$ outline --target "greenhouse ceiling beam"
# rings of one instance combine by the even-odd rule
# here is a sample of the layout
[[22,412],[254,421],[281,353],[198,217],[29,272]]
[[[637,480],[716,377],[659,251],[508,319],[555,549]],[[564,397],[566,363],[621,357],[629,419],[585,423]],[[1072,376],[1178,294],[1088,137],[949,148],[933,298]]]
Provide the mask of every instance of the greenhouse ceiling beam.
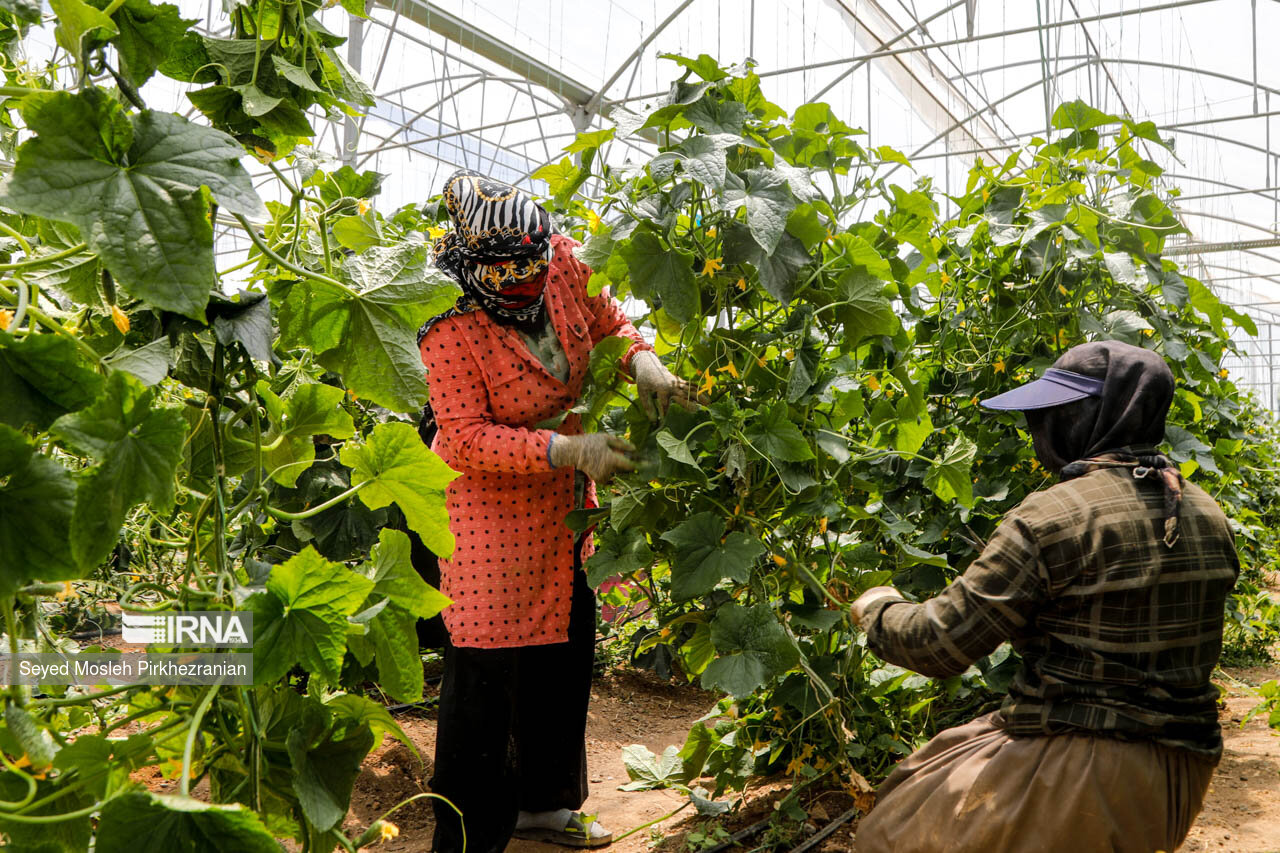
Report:
[[1280,231],[1254,223],[1203,211],[1172,206],[1173,210],[1178,213],[1199,216],[1258,230],[1273,237],[1280,238]]
[[[408,32],[395,30],[387,23],[376,18],[368,19],[387,30],[397,38],[403,39],[439,55],[446,59],[463,65],[491,81],[505,83],[523,95],[526,90],[521,86],[527,82],[525,77],[509,78],[497,76],[490,70],[455,53],[450,53],[431,43]],[[535,100],[557,109],[564,109],[563,101],[557,102],[549,100],[540,96],[534,95]],[[450,79],[446,77],[400,88],[394,91],[402,91],[441,80]]]
[[431,31],[563,98],[569,107],[586,107],[594,93],[566,74],[521,51],[470,23],[425,0],[377,0],[378,4]]
[[[956,87],[947,81],[946,71],[927,54],[899,56],[880,67],[911,106],[918,117],[934,131],[947,126],[944,136],[950,138],[953,134],[967,138],[977,145],[986,145],[1001,139],[1001,135],[982,115],[988,112],[996,118],[995,109],[984,99],[985,108],[979,109]],[[924,25],[920,21],[905,29],[875,0],[862,0],[856,12],[845,0],[829,0],[843,12],[848,27],[855,40],[867,48],[866,56],[874,56],[896,40],[906,37]],[[821,97],[860,66],[855,64],[818,92],[809,102]],[[961,0],[952,4],[925,20],[929,21],[964,4]],[[972,129],[968,126],[971,121],[977,126]],[[959,119],[967,113],[969,119]]]
[[959,38],[879,50],[862,57],[830,60],[770,71],[757,72],[760,78],[826,67],[833,67],[851,63],[944,47],[963,45],[989,39],[1002,38],[1087,23],[1175,9],[1190,6],[1223,1],[1219,0],[1177,0],[1177,1],[1150,6],[1140,7],[1047,23],[1041,26],[1030,26],[976,35],[971,38]]
[[[1155,60],[1138,59],[1118,57],[1102,57],[1091,54],[1079,54],[1081,55],[1061,56],[1056,58],[1063,61],[1089,60],[1107,65],[1131,65],[1151,67],[1193,73],[1216,78],[1250,87],[1254,87],[1254,82],[1248,79],[1209,69],[1177,63],[1162,62]],[[1041,64],[1039,59],[1015,61],[976,69],[963,75],[953,75],[950,79],[955,80],[959,76],[970,76],[997,72],[1028,65]],[[1280,95],[1280,89],[1267,86],[1259,82],[1258,89],[1262,91]]]
[[1191,243],[1172,246],[1165,249],[1163,254],[1171,256],[1211,253],[1233,251],[1243,251],[1276,261],[1280,260],[1260,253],[1249,251],[1263,248],[1280,247],[1280,237],[1275,237],[1255,240],[1248,240],[1200,243]]
[[[471,136],[484,131],[502,127],[510,123],[504,120],[490,123],[467,129],[457,129],[444,133],[401,141],[396,143],[379,146],[359,153],[365,155],[431,142],[435,142],[459,136]],[[538,118],[552,117],[563,114],[558,111],[551,111],[531,116],[522,117],[520,121],[532,121]]]
[[1254,189],[1240,187],[1236,189],[1219,192],[1195,194],[1191,195],[1181,195],[1177,197],[1179,201],[1195,200],[1226,197],[1250,194],[1256,194],[1268,201],[1275,200],[1273,196],[1264,195],[1268,193],[1280,193],[1280,186],[1267,187]]

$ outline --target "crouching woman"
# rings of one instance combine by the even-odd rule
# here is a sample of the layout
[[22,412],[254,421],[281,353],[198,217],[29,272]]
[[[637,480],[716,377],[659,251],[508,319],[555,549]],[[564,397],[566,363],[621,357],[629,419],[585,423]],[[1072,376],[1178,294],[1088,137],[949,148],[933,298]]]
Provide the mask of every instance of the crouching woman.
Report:
[[868,646],[887,661],[939,678],[957,674],[1008,639],[1021,656],[1021,667],[1000,710],[940,734],[898,766],[880,789],[878,803],[856,833],[858,853],[1033,851],[1044,853],[1172,851],[1182,842],[1199,810],[1222,749],[1212,672],[1220,655],[1225,600],[1239,572],[1233,534],[1220,507],[1158,452],[1174,390],[1173,376],[1162,359],[1150,351],[1117,342],[1098,342],[1069,349],[1042,378],[984,402],[991,409],[1025,411],[1038,460],[1061,481],[1028,497],[1005,517],[979,558],[941,594],[922,603],[909,603],[891,587],[872,588],[854,603],[854,617],[867,632]]

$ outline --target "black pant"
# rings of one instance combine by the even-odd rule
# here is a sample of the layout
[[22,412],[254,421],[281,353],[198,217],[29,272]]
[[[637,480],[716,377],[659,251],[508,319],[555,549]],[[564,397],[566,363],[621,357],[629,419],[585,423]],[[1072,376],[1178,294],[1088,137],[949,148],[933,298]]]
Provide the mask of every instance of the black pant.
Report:
[[[568,643],[501,649],[447,647],[441,693],[432,791],[450,800],[464,815],[467,853],[502,853],[514,832],[518,811],[578,810],[587,797],[585,731],[595,644],[596,599],[581,570],[575,570]],[[432,849],[438,853],[461,853],[463,846],[459,817],[448,805],[433,800],[437,824]]]

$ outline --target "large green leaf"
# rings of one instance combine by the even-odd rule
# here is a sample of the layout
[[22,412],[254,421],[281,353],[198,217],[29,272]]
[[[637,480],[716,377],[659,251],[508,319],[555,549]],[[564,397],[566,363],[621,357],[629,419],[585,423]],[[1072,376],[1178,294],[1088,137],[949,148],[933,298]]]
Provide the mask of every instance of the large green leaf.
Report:
[[312,347],[321,365],[342,375],[350,390],[380,405],[401,412],[418,411],[428,398],[421,357],[416,345],[416,331],[425,320],[452,306],[459,292],[456,284],[426,263],[426,247],[418,240],[387,247],[376,247],[348,259],[338,273],[348,286],[347,290],[322,282],[305,281],[277,285],[276,296],[281,300],[279,318],[282,340],[287,347]]
[[255,388],[262,399],[275,428],[267,436],[267,442],[276,445],[264,454],[264,463],[276,481],[291,488],[295,485],[299,476],[315,459],[315,449],[312,436],[327,435],[337,439],[346,439],[354,435],[354,424],[350,415],[341,406],[345,394],[340,388],[314,383],[299,385],[285,401],[274,394],[265,380],[260,380]]
[[624,575],[650,567],[654,558],[643,531],[636,526],[617,532],[610,527],[601,530],[601,539],[596,551],[587,561],[584,567],[589,585],[596,587],[613,576]]
[[81,409],[93,401],[102,390],[102,378],[94,371],[84,366],[75,344],[68,338],[51,334],[37,334],[18,339],[0,330],[0,423],[7,423],[20,428],[28,424],[43,430],[64,413]]
[[409,538],[405,533],[384,528],[368,562],[356,569],[375,585],[363,607],[367,609],[386,601],[367,624],[367,639],[373,647],[379,674],[379,684],[398,702],[421,702],[424,680],[416,629],[417,619],[433,617],[452,602],[422,579],[411,562]]
[[763,410],[749,422],[746,434],[753,447],[766,458],[789,462],[800,462],[815,458],[812,449],[799,429],[790,419],[787,404],[783,402],[778,402]]
[[409,525],[434,553],[447,557],[452,553],[455,544],[445,504],[445,490],[448,484],[461,475],[449,467],[423,443],[416,429],[405,423],[391,422],[377,425],[361,445],[345,444],[340,455],[340,462],[352,469],[352,485],[366,484],[359,493],[360,500],[374,510],[396,503],[404,514]]
[[892,334],[896,331],[899,322],[889,299],[884,296],[884,282],[861,268],[856,268],[845,273],[837,283],[839,296],[843,304],[837,306],[836,311],[844,327],[847,343],[851,345],[871,336]]
[[737,223],[726,226],[724,241],[724,259],[727,264],[746,262],[752,264],[757,270],[761,284],[775,299],[784,304],[791,304],[797,273],[811,261],[811,257],[801,241],[788,232],[782,236],[775,251],[771,254],[765,251],[756,241],[747,227]]
[[97,833],[95,850],[99,853],[240,853],[279,853],[279,845],[257,815],[241,805],[214,805],[185,796],[135,792],[114,798],[103,807]]
[[42,19],[42,9],[39,0],[0,0],[0,9],[13,15],[20,21],[31,24],[38,24]]
[[748,582],[753,564],[766,550],[764,544],[757,538],[741,532],[725,533],[726,524],[721,516],[712,512],[702,512],[691,517],[660,537],[676,547],[676,555],[672,565],[672,596],[677,600],[686,600],[708,594],[725,577],[740,583]]
[[[155,5],[147,0],[126,0],[110,17],[118,29],[118,34],[111,40],[120,57],[120,71],[123,77],[136,88],[141,87],[155,72],[196,19],[183,19],[177,6],[167,3]],[[100,10],[105,10],[113,0],[89,0],[89,4]]]
[[971,466],[977,451],[977,444],[962,434],[947,448],[942,457],[934,462],[925,476],[924,484],[944,501],[957,500],[962,506],[969,507],[973,505],[973,481],[971,473]]
[[317,829],[323,832],[334,828],[347,815],[355,778],[359,774],[362,761],[373,746],[375,737],[369,726],[352,727],[345,737],[314,742],[302,728],[293,728],[288,734],[286,742],[293,773],[293,788],[306,819]]
[[51,432],[73,448],[94,458],[99,463],[80,475],[71,532],[71,548],[76,559],[85,570],[97,565],[111,552],[130,508],[145,500],[162,511],[172,508],[174,500],[174,474],[181,458],[187,425],[178,408],[152,408],[154,393],[126,371],[115,371],[108,377],[105,395],[90,408],[61,417],[53,426]]
[[726,183],[724,197],[730,210],[746,207],[747,223],[754,238],[767,254],[772,254],[778,246],[785,231],[787,220],[797,203],[789,188],[789,183],[786,177],[775,170],[766,168],[749,169],[742,178],[732,173]]
[[74,503],[74,486],[68,471],[55,461],[41,454],[17,431],[0,424],[0,543],[0,594],[9,594],[32,580],[61,580],[79,577],[79,572],[71,556],[69,534]]
[[372,581],[340,564],[326,560],[309,546],[288,561],[273,568],[266,584],[267,591],[250,597],[245,605],[254,612],[254,674],[256,684],[268,684],[280,678],[297,664],[330,683],[336,683],[346,648],[347,618],[356,612],[374,585]]
[[735,696],[745,696],[764,685],[768,680],[783,674],[793,667],[799,659],[799,651],[775,616],[769,605],[762,603],[747,607],[731,604],[720,607],[711,626],[711,640],[720,656],[710,663],[702,676],[702,686],[707,689],[718,689]]
[[55,31],[55,39],[57,44],[78,60],[81,56],[84,37],[98,29],[107,36],[114,36],[118,31],[114,22],[102,12],[80,0],[50,0],[50,6],[58,21]]
[[693,273],[693,254],[679,249],[666,249],[652,231],[640,230],[620,248],[620,252],[626,261],[630,272],[634,291],[639,298],[652,301],[656,296],[667,314],[680,323],[687,323],[700,313],[700,297]]
[[148,111],[126,117],[120,106],[101,90],[90,89],[82,93],[54,92],[32,94],[23,100],[22,116],[36,137],[20,146],[12,176],[0,186],[0,203],[17,211],[75,224],[117,280],[133,294],[155,306],[202,320],[210,292],[215,286],[211,223],[203,186],[226,211],[263,219],[267,214],[239,160],[244,150],[227,134],[189,122],[176,114]]
[[233,300],[218,293],[211,294],[207,311],[217,339],[226,347],[238,342],[252,358],[262,362],[273,361],[272,344],[274,337],[269,301],[264,293],[241,290]]
[[671,178],[678,165],[686,175],[714,192],[718,192],[724,187],[727,170],[725,150],[709,136],[697,135],[688,138],[673,149],[660,154],[650,161],[649,170],[655,181],[664,182]]

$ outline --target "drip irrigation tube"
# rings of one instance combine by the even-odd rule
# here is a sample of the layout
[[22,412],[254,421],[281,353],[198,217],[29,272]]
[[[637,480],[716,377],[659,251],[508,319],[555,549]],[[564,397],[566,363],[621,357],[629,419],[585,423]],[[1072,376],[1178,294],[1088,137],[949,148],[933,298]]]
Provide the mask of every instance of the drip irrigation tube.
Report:
[[734,834],[728,839],[720,844],[706,850],[701,853],[722,853],[746,839],[751,837],[767,827],[770,823],[772,818],[766,818]]
[[819,831],[793,849],[788,853],[804,853],[820,843],[857,814],[858,810],[855,806],[830,822]]

